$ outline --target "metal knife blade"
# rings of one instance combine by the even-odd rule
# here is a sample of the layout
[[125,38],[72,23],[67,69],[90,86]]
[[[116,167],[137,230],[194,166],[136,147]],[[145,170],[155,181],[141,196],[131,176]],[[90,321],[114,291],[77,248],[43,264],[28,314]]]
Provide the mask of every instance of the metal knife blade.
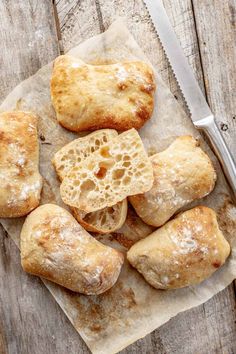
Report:
[[190,67],[172,27],[161,0],[144,0],[151,17],[153,23],[156,29],[157,34],[162,44],[164,50],[170,63],[178,83],[186,101],[188,107],[190,111],[193,122],[204,119],[205,118],[212,114],[212,113],[200,88],[196,79]]
[[213,148],[221,164],[226,177],[232,189],[235,201],[236,201],[236,166],[232,156],[226,144],[216,123],[213,115],[199,86],[195,77],[181,48],[177,38],[171,25],[163,5],[162,0],[144,0],[145,3],[163,47],[184,97],[191,114],[192,121],[197,129],[202,129],[210,140]]

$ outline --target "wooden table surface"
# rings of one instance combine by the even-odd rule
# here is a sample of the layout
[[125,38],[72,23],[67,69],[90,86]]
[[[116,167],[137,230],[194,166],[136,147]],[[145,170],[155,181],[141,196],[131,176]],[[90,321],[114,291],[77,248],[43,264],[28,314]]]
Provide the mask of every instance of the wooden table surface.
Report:
[[[0,99],[2,100],[19,82],[33,74],[43,65],[51,61],[59,54],[88,38],[105,30],[116,16],[126,16],[127,24],[137,41],[153,64],[157,65],[162,76],[179,102],[183,105],[183,100],[167,61],[164,55],[142,0],[58,0],[53,3],[49,0],[0,0],[0,33],[1,53],[0,58],[1,72]],[[216,115],[218,124],[232,152],[236,157],[236,110],[235,103],[236,81],[235,29],[236,5],[234,0],[165,0],[164,3],[180,42],[213,111]],[[0,354],[74,354],[89,353],[87,348],[55,301],[43,285],[40,280],[23,272],[20,265],[19,251],[4,230],[0,230]],[[180,314],[154,332],[122,351],[122,353],[148,354],[157,353],[164,354],[180,353],[187,354],[236,353],[236,334],[235,289],[232,284],[203,305]]]

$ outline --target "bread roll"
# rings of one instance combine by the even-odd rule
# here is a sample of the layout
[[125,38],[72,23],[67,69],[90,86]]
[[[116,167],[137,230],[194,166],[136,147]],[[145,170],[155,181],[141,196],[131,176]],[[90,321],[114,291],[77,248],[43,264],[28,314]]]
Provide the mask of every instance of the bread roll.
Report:
[[120,63],[109,65],[87,65],[82,60],[66,55],[58,57],[55,61],[51,81],[51,97],[57,116],[59,123],[66,128],[73,131],[91,131],[103,128],[110,128],[123,131],[132,128],[139,129],[151,116],[153,110],[155,85],[153,71],[149,65],[141,61]]
[[81,163],[75,166],[67,175],[63,180],[60,189],[62,199],[66,205],[78,208],[81,211],[90,212],[114,205],[127,197],[127,196],[148,191],[152,187],[153,181],[153,171],[151,163],[146,153],[139,135],[134,128],[121,134],[92,154]]
[[19,217],[27,214],[39,204],[42,185],[42,178],[39,173],[38,167],[39,159],[39,151],[37,135],[37,117],[31,113],[27,112],[13,111],[15,112],[5,112],[0,114],[0,218],[6,218]]
[[150,157],[153,166],[154,176],[154,181],[152,189],[145,193],[130,197],[129,200],[140,217],[145,222],[150,225],[158,227],[162,225],[167,221],[181,208],[185,206],[194,200],[202,198],[210,193],[214,187],[216,179],[216,174],[210,159],[199,146],[199,142],[191,136],[180,136],[167,149]]
[[[98,150],[102,146],[110,141],[119,134],[116,131],[111,129],[102,129],[104,130],[99,130],[88,135],[74,140],[59,150],[54,156],[52,162],[55,168],[59,178],[61,181],[66,176],[75,165],[81,162],[92,153]],[[112,206],[103,208],[103,209],[89,213],[85,213],[76,208],[71,208],[74,216],[87,231],[95,232],[104,234],[113,232],[122,226],[125,221],[127,213],[127,200],[126,199]]]
[[136,243],[128,252],[127,257],[129,261],[144,277],[147,282],[157,289],[171,289],[180,288],[200,283],[214,273],[218,268],[224,264],[230,252],[230,247],[219,228],[217,222],[216,213],[211,209],[203,206],[199,206],[185,212],[173,219],[146,238]]
[[39,207],[27,217],[21,232],[21,261],[23,269],[27,272],[47,279],[59,284],[71,290],[89,295],[100,294],[112,287],[118,278],[123,262],[123,255],[118,251],[102,244],[86,232],[77,222],[68,211],[56,205],[50,204],[46,204]]

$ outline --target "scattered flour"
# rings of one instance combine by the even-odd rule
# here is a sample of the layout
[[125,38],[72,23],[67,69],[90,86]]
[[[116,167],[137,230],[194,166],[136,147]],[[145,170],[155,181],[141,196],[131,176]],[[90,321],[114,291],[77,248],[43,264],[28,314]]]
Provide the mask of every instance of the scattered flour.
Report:
[[38,195],[40,192],[41,183],[39,180],[34,183],[35,184],[27,184],[23,185],[23,186],[20,192],[19,197],[18,197],[20,201],[24,201],[25,200],[32,194]]
[[175,252],[181,254],[187,254],[192,252],[196,250],[198,246],[197,242],[192,237],[192,232],[189,228],[185,227],[181,230],[181,235],[172,234],[170,237],[171,239],[175,244],[178,248],[178,251],[174,251],[173,253]]
[[20,166],[24,166],[24,165],[26,161],[25,157],[21,156],[17,161],[17,164]]

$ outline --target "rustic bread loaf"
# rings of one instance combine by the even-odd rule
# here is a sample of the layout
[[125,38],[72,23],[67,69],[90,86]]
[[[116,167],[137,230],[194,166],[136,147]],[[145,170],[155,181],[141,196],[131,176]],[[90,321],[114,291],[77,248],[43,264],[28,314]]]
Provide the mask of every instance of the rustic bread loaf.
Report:
[[118,278],[123,262],[123,255],[118,251],[99,242],[85,231],[77,222],[68,211],[56,205],[50,204],[46,204],[39,207],[30,214],[26,219],[21,232],[21,261],[23,269],[27,272],[45,278],[61,285],[71,290],[89,295],[100,294],[112,287]]
[[87,213],[111,206],[126,198],[129,195],[146,192],[152,187],[153,181],[153,171],[151,163],[146,153],[139,135],[134,128],[121,134],[92,154],[81,163],[75,166],[67,175],[63,180],[60,188],[62,200],[68,205],[76,208]]
[[157,227],[162,225],[181,208],[194,200],[199,199],[207,195],[213,190],[216,179],[216,174],[210,159],[201,149],[197,140],[190,136],[181,136],[176,139],[167,149],[150,157],[153,166],[154,176],[154,181],[152,189],[145,193],[129,197],[129,200],[135,209],[137,213],[144,222]]
[[[118,134],[115,130],[107,129],[99,130],[88,135],[74,140],[59,150],[54,156],[52,162],[61,181],[68,174],[72,167],[81,162],[92,153],[99,149],[102,146],[118,135]],[[86,230],[103,234],[113,232],[122,226],[125,221],[127,212],[127,200],[125,199],[113,206],[90,213],[85,213],[76,208],[71,208],[74,216]]]
[[154,232],[149,236],[133,245],[128,252],[127,257],[132,266],[136,268],[152,286],[158,289],[174,289],[197,284],[209,277],[213,273],[222,265],[224,264],[230,252],[230,247],[219,228],[217,222],[216,213],[211,209],[203,206],[199,206],[180,214],[175,218]]
[[24,216],[33,209],[38,206],[40,199],[40,195],[42,187],[42,178],[38,171],[39,155],[39,151],[37,133],[37,117],[31,113],[27,112],[13,111],[15,112],[5,112],[0,114],[0,217],[4,218]]
[[123,131],[132,128],[139,129],[151,116],[153,110],[155,85],[153,71],[149,65],[141,61],[129,62],[106,65],[87,65],[82,60],[66,55],[58,57],[55,61],[51,81],[51,97],[57,116],[59,123],[68,129],[77,132],[82,131],[95,130],[103,128],[110,128]]

